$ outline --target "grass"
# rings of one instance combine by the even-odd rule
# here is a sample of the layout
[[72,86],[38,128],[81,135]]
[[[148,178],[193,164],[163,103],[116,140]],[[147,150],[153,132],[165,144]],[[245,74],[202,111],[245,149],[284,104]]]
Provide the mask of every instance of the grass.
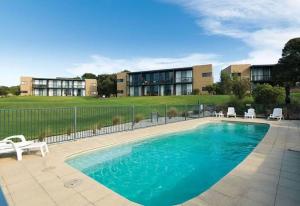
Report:
[[[92,97],[14,97],[0,98],[0,139],[11,135],[24,134],[27,138],[36,139],[42,139],[49,136],[64,134],[69,134],[74,132],[75,107],[77,107],[77,132],[89,130],[95,131],[108,126],[130,122],[135,119],[136,123],[142,119],[150,119],[151,113],[156,112],[161,117],[167,114],[167,116],[183,116],[185,111],[192,111],[197,112],[198,106],[193,106],[187,107],[184,105],[197,105],[199,101],[202,104],[210,104],[223,105],[229,102],[231,97],[227,95],[216,95],[212,96],[208,95],[192,95],[190,96],[175,96],[153,97],[128,97],[101,99]],[[300,93],[294,93],[291,98],[295,102],[300,102]],[[131,105],[135,105],[135,116],[133,116]],[[250,102],[253,99],[249,97]]]
[[160,105],[164,104],[170,105],[193,104],[198,104],[198,101],[203,104],[222,104],[226,103],[230,100],[230,96],[226,95],[192,95],[188,96],[165,96],[143,97],[127,97],[113,98],[101,99],[93,97],[28,97],[14,97],[0,98],[0,109],[11,108],[11,109],[24,108],[42,108],[65,107],[70,107],[99,106],[121,106],[136,105],[140,106],[155,105]]

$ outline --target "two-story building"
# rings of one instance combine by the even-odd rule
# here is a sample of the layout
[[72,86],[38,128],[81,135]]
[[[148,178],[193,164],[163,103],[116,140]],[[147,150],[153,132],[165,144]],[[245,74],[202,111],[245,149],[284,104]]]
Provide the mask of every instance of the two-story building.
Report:
[[97,96],[97,79],[85,79],[85,80],[74,78],[45,78],[25,77],[21,77],[20,91],[22,96]]
[[228,73],[233,77],[238,77],[242,79],[248,79],[251,83],[251,87],[254,88],[256,84],[261,83],[259,84],[268,83],[272,83],[272,71],[275,66],[275,64],[258,65],[242,64],[237,64],[235,65],[231,65],[222,70],[223,72],[227,72]]
[[187,95],[191,94],[195,89],[199,89],[200,93],[206,93],[206,86],[213,84],[212,65],[210,64],[208,65],[199,65],[190,67],[176,68],[156,70],[152,70],[135,72],[121,72],[117,74],[117,96],[157,96],[180,95]]

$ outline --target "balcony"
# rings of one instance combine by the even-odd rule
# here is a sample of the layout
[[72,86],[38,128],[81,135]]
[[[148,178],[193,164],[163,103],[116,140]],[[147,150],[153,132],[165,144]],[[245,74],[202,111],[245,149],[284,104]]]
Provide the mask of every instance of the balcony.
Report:
[[47,84],[33,84],[33,88],[42,88],[46,89],[47,88]]
[[156,80],[148,81],[144,80],[136,81],[128,82],[126,83],[130,86],[141,86],[152,85],[167,84],[172,84],[174,83],[173,79],[170,79],[166,80]]
[[251,81],[256,82],[270,82],[271,80],[271,76],[269,75],[252,75],[251,77]]
[[61,85],[59,84],[50,84],[49,83],[48,88],[61,88]]
[[74,85],[73,88],[76,89],[84,89],[85,87],[85,85]]
[[179,77],[181,78],[176,78],[176,83],[191,83],[192,81],[192,77]]

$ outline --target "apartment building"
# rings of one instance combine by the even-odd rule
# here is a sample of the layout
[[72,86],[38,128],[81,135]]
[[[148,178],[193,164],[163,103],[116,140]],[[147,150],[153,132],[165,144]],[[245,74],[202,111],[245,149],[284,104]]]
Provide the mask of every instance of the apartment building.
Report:
[[253,88],[257,83],[272,83],[272,71],[275,66],[275,64],[256,65],[244,64],[239,64],[235,65],[231,65],[222,70],[223,71],[228,73],[233,77],[238,77],[244,79],[249,79]]
[[207,93],[205,86],[213,84],[212,65],[211,64],[207,65],[198,65],[190,67],[155,70],[135,72],[121,72],[117,74],[117,96],[157,96],[180,95],[187,95],[192,94],[194,89],[198,89],[202,93]]
[[24,77],[24,76],[20,78],[21,82],[20,87],[21,92],[21,96],[97,96],[97,79],[85,79],[85,80],[74,78],[46,78]]

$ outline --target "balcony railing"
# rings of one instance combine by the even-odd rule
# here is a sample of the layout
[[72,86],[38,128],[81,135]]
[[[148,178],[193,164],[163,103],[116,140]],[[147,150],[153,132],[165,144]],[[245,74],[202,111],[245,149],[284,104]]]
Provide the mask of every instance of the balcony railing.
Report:
[[251,81],[271,81],[271,76],[269,75],[252,75],[251,77]]
[[74,85],[73,88],[84,89],[86,87],[83,85]]
[[192,77],[179,77],[181,78],[176,78],[176,83],[188,83],[192,82]]
[[154,80],[150,81],[142,80],[129,82],[127,83],[131,86],[135,86],[150,85],[166,84],[172,84],[174,83],[173,79],[169,79],[167,80]]
[[47,88],[47,85],[45,84],[33,84],[33,88]]

